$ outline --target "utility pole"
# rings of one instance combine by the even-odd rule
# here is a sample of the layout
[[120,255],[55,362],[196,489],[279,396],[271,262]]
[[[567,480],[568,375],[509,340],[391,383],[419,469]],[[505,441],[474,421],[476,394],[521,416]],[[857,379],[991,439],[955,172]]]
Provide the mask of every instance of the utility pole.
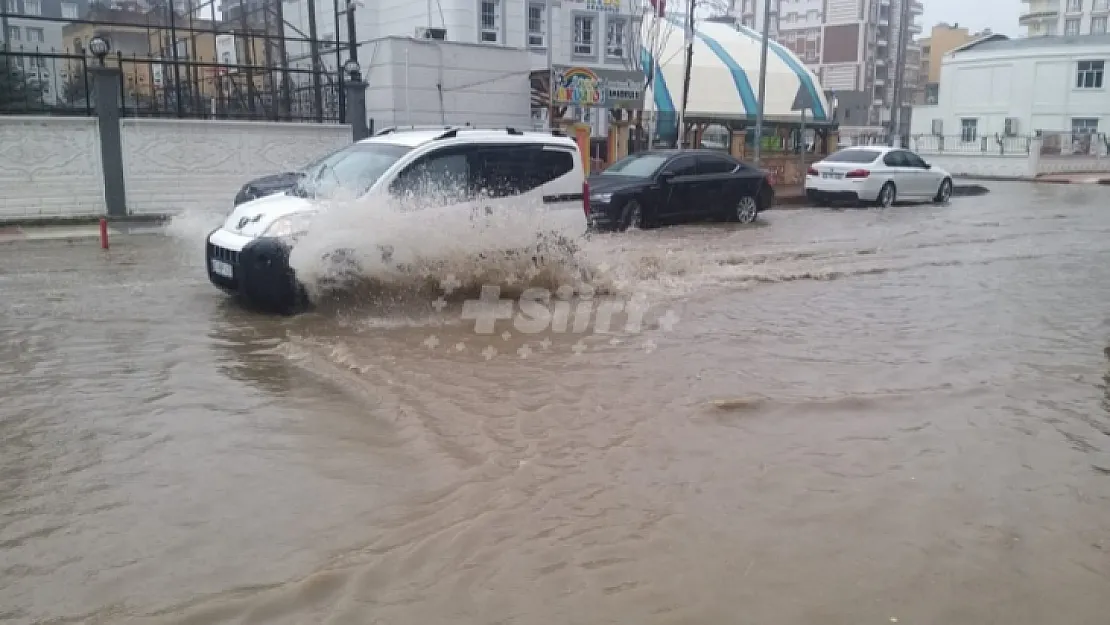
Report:
[[896,66],[896,72],[891,113],[892,146],[896,140],[899,148],[901,137],[902,105],[901,105],[909,29],[910,9],[912,0],[901,0],[898,42],[898,54]]
[[677,148],[680,150],[684,149],[685,133],[685,115],[690,87],[692,68],[692,59],[694,32],[694,15],[696,0],[689,0],[685,22],[684,35],[685,58],[684,71],[684,78],[682,100],[678,118],[678,125]]
[[771,0],[765,0],[763,19],[758,94],[758,104],[754,144],[754,163],[757,168],[760,164],[764,118],[764,105],[766,93],[766,79],[767,61],[770,31],[771,7]]
[[548,69],[548,126],[551,131],[557,130],[556,125],[555,83],[553,26],[554,16],[554,8],[561,7],[561,3],[556,0],[548,0],[546,14],[546,50]]

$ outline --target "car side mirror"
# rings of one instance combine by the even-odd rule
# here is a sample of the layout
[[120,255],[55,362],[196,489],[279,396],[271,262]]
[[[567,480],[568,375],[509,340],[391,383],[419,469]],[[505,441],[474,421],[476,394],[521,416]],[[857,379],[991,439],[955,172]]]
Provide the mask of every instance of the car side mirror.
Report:
[[669,171],[664,171],[659,174],[658,177],[659,182],[666,184],[670,183],[675,177],[677,173],[667,170]]
[[932,167],[931,163],[925,162],[924,164],[924,168],[927,170],[931,169]]

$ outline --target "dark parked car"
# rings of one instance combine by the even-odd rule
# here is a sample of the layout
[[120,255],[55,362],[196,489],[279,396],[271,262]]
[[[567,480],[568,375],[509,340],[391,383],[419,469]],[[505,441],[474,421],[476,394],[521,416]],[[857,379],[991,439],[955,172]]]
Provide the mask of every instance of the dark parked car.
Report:
[[616,230],[714,218],[747,223],[754,222],[759,213],[773,206],[775,194],[767,174],[722,152],[702,149],[698,150],[656,150],[637,153],[620,160],[589,179],[591,215],[591,226],[601,230]]

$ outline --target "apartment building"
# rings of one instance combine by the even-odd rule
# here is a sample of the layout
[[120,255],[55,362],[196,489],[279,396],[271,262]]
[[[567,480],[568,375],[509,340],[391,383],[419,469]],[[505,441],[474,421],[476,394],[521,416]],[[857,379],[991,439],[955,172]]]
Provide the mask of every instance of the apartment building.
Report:
[[0,0],[0,49],[7,52],[5,60],[6,65],[22,71],[24,76],[40,89],[43,102],[49,104],[57,103],[59,96],[59,77],[63,69],[54,59],[37,55],[64,51],[63,28],[68,20],[77,19],[87,11],[89,6],[89,0]]
[[[903,66],[902,110],[905,116],[918,88],[922,55],[921,46],[912,39],[923,31],[918,21],[923,11],[922,0],[772,0],[768,17],[771,37],[793,50],[820,78],[824,89],[840,94],[862,94],[870,104],[864,119],[839,120],[851,126],[879,126],[891,122],[897,67]],[[762,29],[764,21],[764,0],[730,0],[730,14],[752,28]],[[902,18],[904,4],[908,21],[906,31],[907,43],[904,63],[898,58]]]
[[1026,35],[1032,37],[1043,36],[1073,36],[1089,34],[1107,34],[1107,23],[1110,16],[1110,0],[1022,0],[1022,4],[1027,4],[1028,8],[1019,18],[1019,25],[1026,27]]
[[928,37],[922,38],[918,41],[921,49],[921,64],[919,74],[918,89],[914,100],[916,104],[936,104],[939,96],[939,86],[942,62],[944,55],[959,47],[992,34],[990,30],[972,33],[968,28],[953,24],[941,23],[933,26]]

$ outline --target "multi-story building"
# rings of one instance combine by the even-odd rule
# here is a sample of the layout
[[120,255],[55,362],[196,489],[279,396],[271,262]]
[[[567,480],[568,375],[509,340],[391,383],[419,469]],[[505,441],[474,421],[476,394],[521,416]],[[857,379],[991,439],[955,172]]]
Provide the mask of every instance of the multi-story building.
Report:
[[[414,92],[426,78],[438,90],[449,91],[451,85],[490,85],[517,80],[528,95],[528,71],[517,77],[521,54],[530,70],[536,71],[556,65],[629,71],[639,65],[632,48],[639,18],[648,1],[630,0],[438,0],[426,3],[407,0],[381,0],[363,3],[355,9],[356,39],[359,43],[359,61],[364,68],[384,62],[376,43],[392,38],[410,38],[447,46],[455,43],[457,53],[480,54],[495,66],[481,66],[477,60],[466,71],[444,70],[467,59],[444,58],[428,68],[415,60],[417,47],[410,53],[396,47],[403,58],[391,60],[399,65],[391,71],[401,74],[395,85],[412,81]],[[306,37],[302,42],[287,41],[290,63],[298,67],[310,66],[312,56],[311,47],[315,44],[323,66],[338,67],[347,59],[346,44],[348,40],[346,16],[336,16],[346,6],[346,0],[286,0],[283,4],[287,38]],[[598,134],[605,132],[606,118],[595,111],[580,111],[581,118],[591,123]],[[402,124],[410,115],[406,113],[379,116]],[[379,80],[366,76],[371,84],[368,102],[373,101]],[[500,57],[489,50],[468,52],[474,45],[505,51]],[[421,119],[414,96],[412,120]],[[429,118],[451,120],[450,111]],[[327,44],[337,40],[339,50]],[[393,50],[394,42],[380,48]],[[403,56],[410,56],[407,68]]]
[[64,49],[63,30],[65,20],[76,19],[88,10],[89,0],[0,0],[0,50],[6,51],[5,64],[18,70],[41,91],[43,103],[50,104],[57,102],[59,96],[57,72],[61,69],[52,60],[39,54],[60,52]]
[[[839,120],[852,126],[877,126],[890,124],[899,67],[903,67],[901,97],[903,115],[907,114],[919,81],[919,72],[922,56],[921,46],[912,39],[923,30],[917,21],[923,10],[922,0],[772,0],[768,28],[772,37],[795,52],[820,77],[823,88],[838,94],[863,94],[870,105],[864,119]],[[764,21],[764,0],[730,0],[730,13],[743,24],[755,29],[762,29]],[[907,15],[905,59],[899,59],[902,14]],[[849,96],[852,101],[861,98]]]
[[1110,16],[1110,0],[1021,0],[1029,7],[1019,18],[1019,25],[1024,26],[1029,37],[1065,35],[1072,36],[1087,34],[1107,34],[1107,23]]
[[915,104],[937,104],[941,67],[944,55],[953,50],[970,42],[992,34],[990,30],[973,33],[966,27],[960,27],[958,23],[952,25],[941,23],[933,27],[929,36],[918,40],[922,55],[917,93],[915,99]]

